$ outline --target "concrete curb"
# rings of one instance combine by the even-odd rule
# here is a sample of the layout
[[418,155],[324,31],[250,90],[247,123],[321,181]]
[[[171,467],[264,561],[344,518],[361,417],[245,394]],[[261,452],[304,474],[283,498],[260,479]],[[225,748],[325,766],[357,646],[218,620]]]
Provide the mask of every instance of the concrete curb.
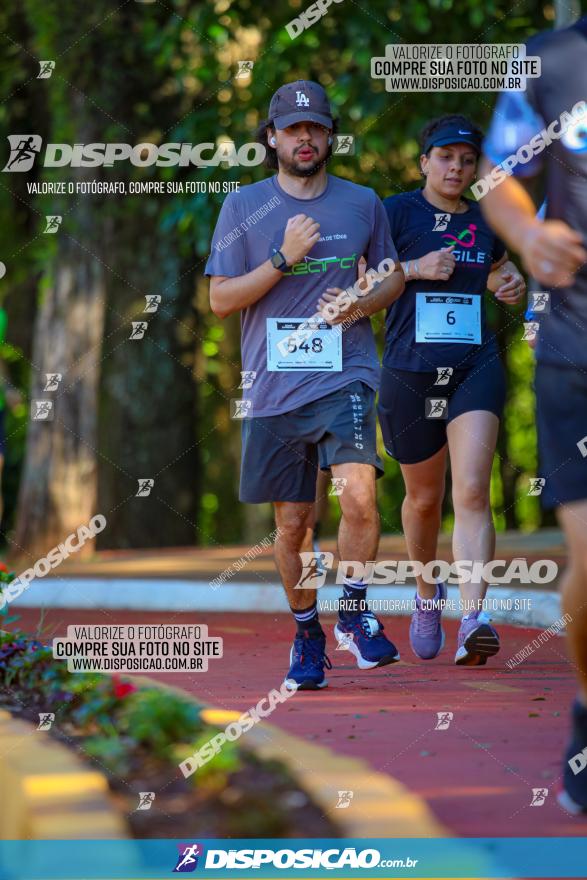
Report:
[[[289,609],[281,586],[276,583],[257,583],[230,581],[214,590],[206,580],[101,579],[77,577],[37,579],[32,582],[30,588],[10,605],[17,607],[28,607],[192,612],[258,611],[268,613],[288,613]],[[546,628],[561,616],[560,596],[556,592],[547,590],[515,589],[497,586],[490,588],[488,614],[495,621],[513,625]],[[369,589],[369,598],[378,601],[373,610],[383,615],[398,616],[410,614],[415,588],[409,585],[393,585],[384,587],[374,586]],[[341,586],[324,586],[317,591],[319,607],[325,613],[334,612],[336,600],[341,596]],[[448,618],[459,618],[463,612],[458,609],[458,587],[449,587],[448,598],[453,606],[446,609],[445,613]],[[493,607],[494,598],[498,607]]]
[[[264,759],[276,759],[286,764],[303,789],[340,827],[345,838],[443,838],[452,837],[451,832],[444,828],[433,815],[425,801],[392,777],[374,770],[366,761],[336,754],[328,748],[284,732],[276,726],[264,721],[256,725],[243,736],[243,745],[253,750]],[[222,727],[239,718],[242,712],[213,708],[190,693],[147,676],[124,676],[138,685],[164,689],[205,707],[201,717],[208,723]],[[349,809],[336,809],[339,790],[355,792]],[[295,756],[303,756],[303,763]]]
[[123,819],[110,803],[106,778],[97,771],[89,769],[73,752],[30,724],[15,718],[6,711],[0,709],[0,789],[3,793],[3,803],[0,812],[0,840],[20,839],[53,840],[76,839],[127,839],[130,835]]

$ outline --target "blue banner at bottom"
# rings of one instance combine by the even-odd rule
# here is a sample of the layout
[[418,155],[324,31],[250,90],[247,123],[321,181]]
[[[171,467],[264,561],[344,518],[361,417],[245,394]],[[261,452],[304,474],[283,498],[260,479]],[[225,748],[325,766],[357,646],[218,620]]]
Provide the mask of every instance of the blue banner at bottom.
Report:
[[228,880],[241,877],[354,878],[486,878],[587,878],[587,837],[568,838],[368,839],[302,839],[130,840],[44,841],[38,840],[0,841],[0,880],[164,880],[184,873]]

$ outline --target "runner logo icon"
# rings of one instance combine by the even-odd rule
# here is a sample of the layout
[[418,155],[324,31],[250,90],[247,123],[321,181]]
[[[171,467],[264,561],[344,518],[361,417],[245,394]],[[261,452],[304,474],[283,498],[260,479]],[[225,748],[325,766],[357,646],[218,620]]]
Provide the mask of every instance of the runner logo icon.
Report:
[[203,849],[201,845],[197,844],[178,844],[179,855],[175,866],[172,872],[194,872],[197,866],[199,857],[203,855]]
[[338,154],[355,155],[354,135],[341,134],[334,136],[332,153],[336,155]]
[[538,312],[549,313],[550,309],[550,292],[534,292],[530,294],[530,309],[534,312]]
[[40,135],[26,134],[19,135],[8,135],[11,153],[3,171],[20,172],[24,172],[29,171],[32,167],[36,157],[39,153],[42,145],[42,139]]
[[55,719],[55,713],[39,713],[39,722],[37,730],[50,730]]
[[333,477],[331,480],[331,485],[328,494],[332,496],[341,496],[347,483],[347,478],[343,477]]
[[46,383],[43,389],[45,391],[54,391],[58,390],[59,384],[62,379],[62,373],[46,373]]
[[548,788],[532,788],[532,800],[529,806],[542,806],[545,802],[546,798],[548,795]]
[[443,231],[447,229],[450,219],[451,214],[445,213],[434,213],[435,223],[432,231]]
[[332,568],[334,557],[332,553],[328,552],[315,553],[313,552],[301,552],[299,554],[302,565],[302,571],[295,589],[318,589],[324,584],[328,569]]
[[453,371],[453,367],[437,367],[437,378],[434,383],[436,385],[445,385],[449,384]]
[[139,792],[139,803],[135,810],[140,811],[150,810],[151,807],[155,799],[156,795],[154,792]]
[[539,496],[542,492],[546,481],[545,478],[530,478],[529,483],[529,490],[527,494],[529,496]]
[[523,340],[533,341],[535,339],[539,329],[539,322],[523,322],[524,329]]
[[344,632],[340,634],[338,643],[335,650],[346,651],[350,650],[350,645],[354,639],[353,633],[348,633]]
[[454,715],[452,712],[437,712],[437,722],[435,730],[446,730],[449,728],[450,724],[453,719]]
[[444,399],[426,398],[425,402],[426,406],[426,412],[425,414],[426,418],[442,419],[447,417],[447,410],[448,400]]
[[350,790],[351,791],[338,791],[338,800],[336,806],[337,809],[345,809],[349,807],[352,799],[354,795],[354,791]]

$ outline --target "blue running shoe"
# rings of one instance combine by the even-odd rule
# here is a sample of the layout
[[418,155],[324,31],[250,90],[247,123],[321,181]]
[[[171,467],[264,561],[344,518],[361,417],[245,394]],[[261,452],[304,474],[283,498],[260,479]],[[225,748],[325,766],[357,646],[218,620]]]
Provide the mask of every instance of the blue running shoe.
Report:
[[326,637],[323,633],[316,637],[310,637],[309,633],[305,631],[304,635],[296,635],[290,654],[290,668],[285,681],[286,689],[291,690],[319,689],[327,686],[327,681],[324,672],[324,668],[331,669],[332,665],[325,652]]
[[446,602],[447,594],[447,589],[444,583],[438,583],[435,599],[429,600],[422,600],[417,593],[415,598],[416,608],[412,615],[410,626],[410,642],[413,652],[421,659],[427,660],[435,658],[444,646],[445,638],[441,623],[441,615]]
[[339,620],[334,629],[334,634],[339,644],[341,650],[348,650],[357,658],[357,664],[360,669],[369,669],[384,666],[398,661],[400,657],[398,650],[388,638],[383,633],[384,627],[372,611],[366,611]]
[[587,814],[587,709],[576,700],[572,708],[572,736],[566,753],[563,778],[563,789],[558,796],[559,804],[566,810],[574,815]]

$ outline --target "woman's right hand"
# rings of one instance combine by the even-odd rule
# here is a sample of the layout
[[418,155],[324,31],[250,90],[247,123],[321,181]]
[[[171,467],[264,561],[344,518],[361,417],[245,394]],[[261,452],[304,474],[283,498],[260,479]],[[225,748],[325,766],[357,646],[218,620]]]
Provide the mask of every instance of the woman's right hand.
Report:
[[417,260],[418,266],[418,277],[422,279],[437,280],[445,281],[449,279],[454,270],[456,262],[453,252],[455,245],[454,245],[435,251],[430,252]]

